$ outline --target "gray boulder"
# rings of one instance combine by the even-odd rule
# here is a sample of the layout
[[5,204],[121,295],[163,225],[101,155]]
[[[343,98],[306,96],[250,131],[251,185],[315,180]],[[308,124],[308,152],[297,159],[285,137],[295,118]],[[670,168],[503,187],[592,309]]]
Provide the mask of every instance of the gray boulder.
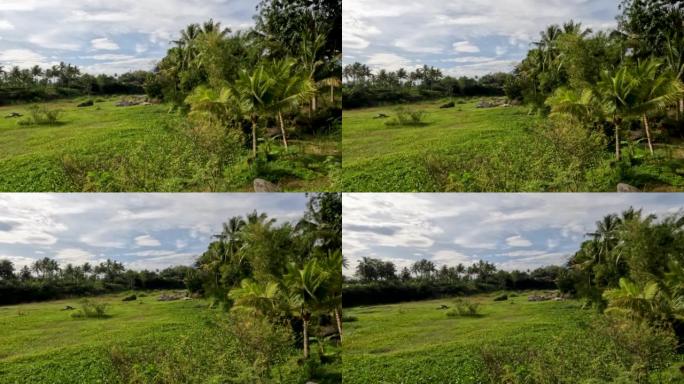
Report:
[[640,192],[642,192],[637,188],[635,187],[625,183],[619,183],[617,186],[617,192],[620,193]]
[[266,180],[257,178],[253,181],[254,191],[257,192],[281,192],[281,189],[276,185]]
[[5,116],[5,118],[11,118],[22,117],[23,115],[17,112],[12,112]]

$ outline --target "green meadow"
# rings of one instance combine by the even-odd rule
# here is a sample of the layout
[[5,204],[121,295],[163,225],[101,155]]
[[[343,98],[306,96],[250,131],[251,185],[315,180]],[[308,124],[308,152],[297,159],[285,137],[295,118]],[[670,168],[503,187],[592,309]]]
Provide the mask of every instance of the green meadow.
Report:
[[343,124],[342,145],[343,149],[342,182],[345,191],[445,191],[449,192],[470,191],[474,192],[535,191],[615,191],[618,183],[626,183],[645,191],[678,191],[684,189],[684,145],[680,142],[669,144],[656,143],[654,157],[648,155],[643,141],[625,141],[622,162],[614,162],[612,148],[602,133],[589,134],[586,130],[551,127],[544,119],[528,113],[529,108],[524,106],[499,106],[491,108],[477,108],[478,103],[487,98],[455,98],[455,108],[438,108],[448,100],[418,103],[401,107],[409,110],[425,112],[423,123],[416,125],[392,125],[386,123],[397,116],[397,106],[390,106],[348,110],[343,111]]
[[[126,294],[108,295],[90,299],[95,302],[108,304],[105,318],[76,318],[71,315],[82,307],[78,299],[0,307],[0,384],[17,383],[224,383],[286,382],[299,383],[310,373],[299,363],[300,353],[294,346],[271,350],[266,346],[274,345],[276,336],[267,332],[249,336],[248,326],[239,324],[224,311],[209,308],[208,301],[201,299],[169,301],[157,301],[157,297],[164,292],[150,292],[146,295],[137,291],[138,297],[135,301],[121,301]],[[336,373],[314,372],[312,376],[321,383],[338,381],[325,378]],[[273,381],[263,379],[265,370],[269,371]],[[71,305],[75,310],[64,310]],[[249,338],[255,345],[246,343]],[[334,370],[334,365],[325,369]]]
[[229,164],[220,166],[226,160],[224,154],[216,154],[193,135],[185,119],[176,113],[168,113],[169,105],[165,104],[119,107],[115,106],[121,97],[93,98],[96,102],[92,107],[76,108],[86,98],[63,100],[39,104],[51,110],[61,110],[58,123],[51,125],[20,125],[21,118],[4,118],[12,112],[28,115],[29,104],[0,107],[0,191],[7,192],[49,191],[53,192],[74,191],[102,192],[133,191],[251,191],[254,178],[262,178],[276,184],[285,191],[331,190],[336,188],[335,176],[339,174],[340,161],[339,138],[334,134],[328,135],[292,137],[290,149],[286,152],[276,140],[262,139],[260,145],[262,161],[251,161],[248,152],[232,153]]
[[527,302],[527,293],[509,293],[506,301],[494,301],[495,294],[479,295],[468,299],[479,305],[478,314],[473,316],[454,316],[455,299],[446,299],[350,308],[345,311],[345,337],[343,345],[343,375],[345,383],[413,383],[628,383],[681,383],[680,366],[684,366],[684,356],[665,353],[658,335],[643,331],[638,332],[609,323],[590,309],[583,309],[577,300]]

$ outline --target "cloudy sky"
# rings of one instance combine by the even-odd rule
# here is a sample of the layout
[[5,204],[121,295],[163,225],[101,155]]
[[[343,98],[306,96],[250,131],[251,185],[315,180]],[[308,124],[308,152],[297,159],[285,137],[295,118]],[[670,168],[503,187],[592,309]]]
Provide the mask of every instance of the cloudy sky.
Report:
[[524,57],[531,43],[548,24],[560,24],[574,18],[593,30],[615,28],[615,17],[618,13],[618,0],[484,0],[462,1],[428,0],[419,1],[399,0],[343,0],[343,48],[345,65],[357,61],[376,67],[394,70],[400,67],[411,68],[424,64],[442,68],[446,74],[475,76],[497,71],[508,71]]
[[255,210],[269,214],[280,222],[299,219],[305,209],[306,199],[304,194],[254,194],[250,193],[204,194],[0,194],[0,259],[9,259],[14,262],[17,269],[39,258],[47,257],[56,258],[63,266],[67,263],[81,264],[85,262],[96,263],[109,258],[122,262],[128,267],[134,269],[160,269],[175,265],[189,265],[207,248],[212,236],[221,231],[221,224],[231,217],[237,215],[245,215]]
[[506,270],[526,270],[548,265],[560,265],[577,250],[580,243],[586,239],[585,234],[593,230],[595,222],[607,214],[621,212],[631,206],[643,209],[645,213],[668,214],[684,210],[684,194],[487,194],[344,194],[343,199],[344,218],[343,231],[343,252],[350,264],[344,275],[351,276],[358,261],[364,256],[393,261],[399,269],[425,257],[439,265],[470,264],[480,259],[489,261]]
[[180,30],[190,23],[200,23],[212,18],[235,31],[252,26],[257,0],[44,0],[0,0],[0,65],[8,66],[17,65],[24,67],[36,65],[49,66],[63,61],[78,65],[88,73],[120,73],[137,69],[151,69],[154,63],[164,56],[171,40],[177,38]]

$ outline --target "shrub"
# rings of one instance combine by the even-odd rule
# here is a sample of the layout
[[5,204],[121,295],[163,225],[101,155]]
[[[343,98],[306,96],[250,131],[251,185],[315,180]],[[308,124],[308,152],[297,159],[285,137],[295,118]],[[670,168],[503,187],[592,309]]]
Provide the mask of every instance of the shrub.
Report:
[[106,318],[110,316],[106,313],[107,303],[100,303],[94,302],[88,299],[82,299],[80,303],[81,303],[81,309],[71,314],[72,317],[77,318]]
[[23,126],[30,125],[55,125],[59,123],[59,117],[61,113],[61,110],[55,109],[52,110],[45,106],[31,105],[33,106],[28,107],[29,116],[18,121],[18,124]]
[[427,113],[421,110],[414,110],[404,107],[400,107],[395,109],[396,117],[392,118],[384,123],[388,126],[422,126],[427,124],[425,120]]
[[127,296],[122,299],[122,301],[134,301],[138,298],[137,297],[134,293],[133,295]]
[[463,299],[459,299],[454,302],[454,308],[446,313],[447,317],[463,316],[467,317],[472,316],[472,317],[480,315],[479,310],[479,303],[472,302],[468,300]]
[[503,294],[496,296],[494,299],[494,301],[504,301],[508,300],[508,294]]

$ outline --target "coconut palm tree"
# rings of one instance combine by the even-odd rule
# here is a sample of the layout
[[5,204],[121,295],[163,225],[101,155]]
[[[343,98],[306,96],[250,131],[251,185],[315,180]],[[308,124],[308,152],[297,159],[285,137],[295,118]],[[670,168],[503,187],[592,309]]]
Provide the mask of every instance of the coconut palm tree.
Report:
[[[669,37],[668,36],[665,47],[665,56],[666,62],[671,72],[675,74],[675,77],[681,81],[684,81],[684,34],[680,34],[682,35]],[[680,119],[684,113],[684,96],[679,98],[676,108],[678,120]]]
[[290,295],[297,299],[299,315],[303,323],[303,338],[304,358],[309,358],[309,339],[308,330],[311,317],[320,306],[325,297],[324,287],[329,276],[328,272],[321,268],[316,260],[313,259],[306,262],[301,269],[294,263],[287,264],[287,272],[284,277],[283,283]]
[[639,84],[633,77],[627,65],[622,64],[613,75],[607,71],[602,72],[602,78],[598,85],[598,89],[605,104],[607,113],[614,127],[615,135],[615,153],[617,161],[621,160],[620,137],[620,131],[622,127],[622,123],[634,115],[633,108],[637,101],[637,92]]
[[238,308],[247,309],[253,311],[257,315],[272,318],[278,315],[279,302],[281,293],[278,283],[272,281],[264,284],[260,284],[250,279],[243,279],[239,288],[233,289],[228,293],[229,298],[234,300],[234,305]]
[[[327,41],[327,34],[305,31],[302,36],[299,52],[299,59],[309,79],[312,83],[315,83],[316,73],[319,67],[323,65],[324,61],[319,59],[319,53],[324,47]],[[317,108],[317,104],[316,94],[314,93],[311,97],[309,114],[311,115]]]
[[297,66],[297,62],[292,59],[287,58],[271,62],[267,67],[268,75],[275,83],[273,90],[273,98],[270,106],[278,119],[281,130],[283,144],[286,150],[288,149],[287,137],[284,123],[283,112],[295,109],[305,100],[312,96],[315,92],[315,86],[312,82],[309,76],[298,71]]
[[269,75],[263,64],[258,66],[251,72],[243,70],[239,73],[238,77],[230,88],[232,97],[242,115],[251,121],[252,135],[252,151],[253,157],[257,157],[257,136],[258,120],[260,116],[267,115],[273,108],[276,103],[276,93],[277,81]]
[[652,58],[643,61],[639,61],[633,69],[633,77],[638,84],[636,104],[632,108],[633,112],[641,118],[647,138],[649,150],[652,156],[654,154],[648,117],[652,112],[662,110],[677,102],[684,94],[684,84],[678,79],[669,70],[661,71],[663,64],[659,59]]

